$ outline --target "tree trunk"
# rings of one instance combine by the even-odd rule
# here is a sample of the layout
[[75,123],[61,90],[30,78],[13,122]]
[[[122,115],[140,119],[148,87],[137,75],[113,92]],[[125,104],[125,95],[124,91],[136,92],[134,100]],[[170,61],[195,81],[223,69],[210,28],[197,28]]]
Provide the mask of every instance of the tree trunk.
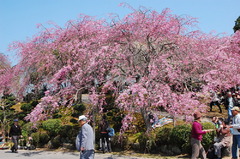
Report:
[[141,113],[144,120],[144,121],[146,128],[146,132],[149,132],[151,129],[152,128],[151,125],[149,117],[145,108],[141,108]]

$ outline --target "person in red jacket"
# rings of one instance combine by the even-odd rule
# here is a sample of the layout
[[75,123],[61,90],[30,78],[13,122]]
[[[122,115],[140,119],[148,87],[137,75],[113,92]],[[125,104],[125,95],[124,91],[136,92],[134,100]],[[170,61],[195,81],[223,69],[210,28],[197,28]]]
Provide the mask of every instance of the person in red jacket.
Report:
[[195,112],[193,116],[194,116],[194,121],[192,125],[191,138],[192,154],[191,159],[197,159],[200,154],[201,159],[206,159],[206,153],[201,143],[202,139],[202,135],[203,135],[213,130],[204,130],[203,131],[202,126],[200,122],[201,122],[201,117],[202,117],[201,113],[197,111],[198,112]]

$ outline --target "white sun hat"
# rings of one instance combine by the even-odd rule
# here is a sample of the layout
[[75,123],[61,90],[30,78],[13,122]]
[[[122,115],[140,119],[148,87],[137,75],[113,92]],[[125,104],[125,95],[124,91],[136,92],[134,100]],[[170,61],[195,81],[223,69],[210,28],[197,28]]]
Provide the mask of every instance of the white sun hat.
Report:
[[81,115],[81,117],[80,115],[78,121],[85,120],[87,120],[87,117],[85,115]]

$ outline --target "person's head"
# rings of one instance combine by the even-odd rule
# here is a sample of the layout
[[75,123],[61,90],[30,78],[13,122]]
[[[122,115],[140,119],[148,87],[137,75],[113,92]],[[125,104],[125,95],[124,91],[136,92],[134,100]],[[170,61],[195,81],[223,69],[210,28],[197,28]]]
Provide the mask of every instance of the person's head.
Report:
[[18,125],[18,119],[14,119],[13,122],[14,120],[14,125]]
[[233,116],[237,115],[240,110],[239,107],[235,106],[231,109],[232,113]]
[[236,94],[234,93],[232,93],[232,97],[235,98],[236,96]]
[[80,126],[83,126],[87,121],[87,117],[85,115],[81,115],[81,117],[80,115],[78,121]]
[[192,115],[194,116],[194,120],[200,120],[202,116],[200,112],[198,111],[197,111]]
[[213,123],[216,123],[218,121],[218,117],[213,117],[212,120]]
[[227,97],[232,97],[232,93],[231,92],[227,92]]

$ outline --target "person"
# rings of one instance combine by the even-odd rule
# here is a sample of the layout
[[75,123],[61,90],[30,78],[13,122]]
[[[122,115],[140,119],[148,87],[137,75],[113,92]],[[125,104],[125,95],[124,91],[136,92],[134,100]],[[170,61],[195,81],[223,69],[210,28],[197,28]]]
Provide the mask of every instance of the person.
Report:
[[78,120],[79,122],[80,127],[81,127],[78,135],[76,141],[76,146],[78,150],[79,152],[80,150],[80,159],[94,159],[94,136],[92,127],[87,123],[87,117],[85,115],[81,115]]
[[108,132],[109,124],[107,120],[105,115],[103,115],[102,120],[99,125],[99,129],[101,142],[100,141],[102,151],[103,151],[104,154],[106,150],[105,149],[105,140],[107,144],[107,151],[111,152],[111,144],[110,144]]
[[194,121],[192,125],[191,138],[192,154],[191,159],[197,159],[199,155],[200,155],[202,159],[206,159],[206,153],[201,143],[202,137],[202,135],[207,133],[212,131],[210,130],[202,130],[201,119],[202,116],[200,112],[198,111],[196,112],[195,112],[193,116],[194,116]]
[[239,102],[237,98],[237,94],[236,93],[232,93],[233,102],[234,106],[238,106],[239,107],[240,106]]
[[18,125],[18,119],[14,119],[14,123],[11,127],[10,130],[9,135],[12,140],[12,141],[14,144],[11,149],[13,153],[14,152],[17,153],[18,151],[17,152],[18,148],[18,141],[20,137],[22,137],[21,127]]
[[217,105],[219,109],[219,113],[222,113],[222,110],[220,104],[220,100],[216,92],[214,91],[210,92],[213,93],[211,95],[212,99],[210,103],[210,111],[212,111],[212,107],[215,105]]
[[219,159],[221,159],[222,156],[221,151],[223,147],[229,147],[230,145],[231,137],[230,128],[223,119],[220,119],[221,122],[220,127],[216,128],[217,137],[217,141],[215,142],[213,146],[214,146],[214,150],[215,154],[218,158]]
[[230,127],[231,128],[231,132],[233,136],[232,139],[233,137],[232,150],[232,159],[237,159],[238,157],[237,155],[238,149],[240,146],[240,116],[239,111],[240,111],[239,107],[234,107],[230,110],[232,110],[233,119],[232,124]]
[[214,116],[212,119],[212,123],[213,123],[216,129],[218,129],[220,127],[221,123],[221,122],[218,117]]
[[233,102],[232,93],[231,92],[227,92],[227,103],[228,117],[228,122],[231,123],[233,115],[232,117],[232,110],[231,110],[234,106]]
[[0,142],[4,141],[3,140],[3,134],[1,130],[0,132]]

